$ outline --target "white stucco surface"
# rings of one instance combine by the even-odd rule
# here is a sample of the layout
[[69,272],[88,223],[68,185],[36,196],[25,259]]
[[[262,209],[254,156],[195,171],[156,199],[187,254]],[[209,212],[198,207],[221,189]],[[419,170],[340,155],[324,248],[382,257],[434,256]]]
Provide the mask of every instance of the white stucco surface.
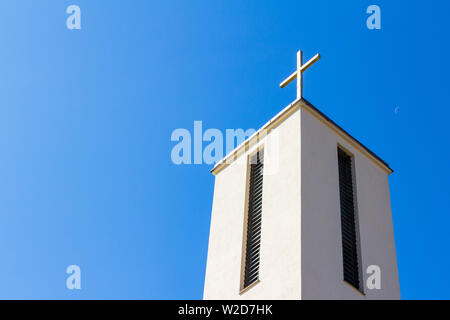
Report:
[[[260,282],[240,296],[246,191],[247,162],[243,161],[255,148],[241,155],[241,161],[234,162],[216,175],[212,214],[204,294],[204,299],[300,299],[300,223],[300,111],[298,110],[259,143],[264,146],[264,170],[260,260]],[[288,143],[271,144],[267,142],[273,135],[277,135],[280,141],[287,141]]]
[[[302,110],[301,124],[302,172],[301,176],[302,190],[301,207],[302,229],[302,299],[399,299],[400,295],[388,185],[388,174],[372,162],[307,111]],[[339,184],[337,152],[338,144],[354,155],[354,170],[356,186],[356,201],[360,240],[361,266],[361,281],[364,286],[365,296],[343,281],[343,264],[340,213]],[[381,290],[370,290],[366,288],[367,270],[368,265],[378,265],[381,269]]]

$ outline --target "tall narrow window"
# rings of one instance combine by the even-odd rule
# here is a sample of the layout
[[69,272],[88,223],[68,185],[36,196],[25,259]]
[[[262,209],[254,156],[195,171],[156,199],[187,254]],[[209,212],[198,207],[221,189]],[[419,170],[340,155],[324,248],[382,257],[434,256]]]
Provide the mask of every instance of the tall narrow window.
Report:
[[245,265],[244,280],[244,288],[248,287],[259,279],[260,246],[261,230],[262,206],[263,178],[263,149],[250,158],[250,177],[248,193],[249,198],[248,205],[247,230],[246,239]]
[[339,186],[340,194],[341,226],[342,236],[343,263],[344,280],[354,286],[355,288],[360,289],[359,270],[357,235],[355,209],[353,178],[352,167],[352,157],[338,147]]

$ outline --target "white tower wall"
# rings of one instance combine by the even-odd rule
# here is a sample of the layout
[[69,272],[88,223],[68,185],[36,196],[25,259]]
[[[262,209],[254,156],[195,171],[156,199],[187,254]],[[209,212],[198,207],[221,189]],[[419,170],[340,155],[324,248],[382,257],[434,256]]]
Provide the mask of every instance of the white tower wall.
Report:
[[[400,299],[400,294],[390,202],[389,196],[388,173],[366,157],[351,143],[307,111],[302,110],[301,124],[302,138],[302,168],[301,172],[302,194],[301,208],[302,224],[301,236],[302,240],[302,299]],[[343,280],[343,267],[340,208],[339,183],[337,149],[338,144],[354,156],[354,170],[355,178],[357,227],[359,226],[361,263],[362,262],[360,281],[364,286],[364,295]],[[381,290],[369,290],[366,285],[367,269],[369,265],[378,265],[381,269]]]
[[[312,106],[302,100],[297,100],[265,125],[262,129],[270,129],[268,136],[258,140],[253,137],[248,140],[249,150],[238,147],[236,151],[239,157],[228,165],[218,164],[212,171],[216,175],[204,293],[204,299],[399,299],[400,295],[388,185],[389,168],[355,140],[332,123]],[[343,271],[337,150],[338,144],[355,157],[354,161],[358,226],[360,236],[361,270],[360,282],[364,285],[363,294],[350,285],[343,281]],[[245,243],[245,234],[247,202],[248,157],[264,146],[264,171],[259,282],[242,292]],[[366,270],[368,265],[378,265],[381,269],[381,290],[369,290],[366,286]]]

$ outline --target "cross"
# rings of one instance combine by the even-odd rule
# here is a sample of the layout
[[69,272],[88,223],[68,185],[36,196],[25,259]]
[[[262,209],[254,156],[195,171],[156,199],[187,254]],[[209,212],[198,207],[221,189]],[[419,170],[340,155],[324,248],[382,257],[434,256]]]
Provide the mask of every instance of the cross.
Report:
[[303,65],[303,55],[301,50],[300,49],[297,53],[297,69],[298,70],[293,73],[279,85],[281,86],[279,87],[283,88],[289,84],[293,79],[297,78],[297,99],[301,99],[303,94],[303,72],[305,71],[312,65],[320,59],[320,55],[316,54],[313,58]]

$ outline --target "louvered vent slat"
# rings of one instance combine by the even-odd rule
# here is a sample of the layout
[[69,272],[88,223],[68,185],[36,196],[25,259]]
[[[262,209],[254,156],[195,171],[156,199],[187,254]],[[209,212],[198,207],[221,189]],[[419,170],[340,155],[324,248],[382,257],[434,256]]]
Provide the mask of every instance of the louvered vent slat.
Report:
[[360,289],[358,257],[357,243],[355,219],[354,198],[352,167],[352,157],[338,147],[339,186],[340,190],[341,222],[344,276],[344,280],[348,282],[358,289]]
[[244,288],[247,287],[259,279],[260,246],[262,210],[263,175],[263,151],[259,151],[256,155],[251,158],[250,165],[249,198],[248,207],[248,211],[246,243],[245,265],[244,282]]

